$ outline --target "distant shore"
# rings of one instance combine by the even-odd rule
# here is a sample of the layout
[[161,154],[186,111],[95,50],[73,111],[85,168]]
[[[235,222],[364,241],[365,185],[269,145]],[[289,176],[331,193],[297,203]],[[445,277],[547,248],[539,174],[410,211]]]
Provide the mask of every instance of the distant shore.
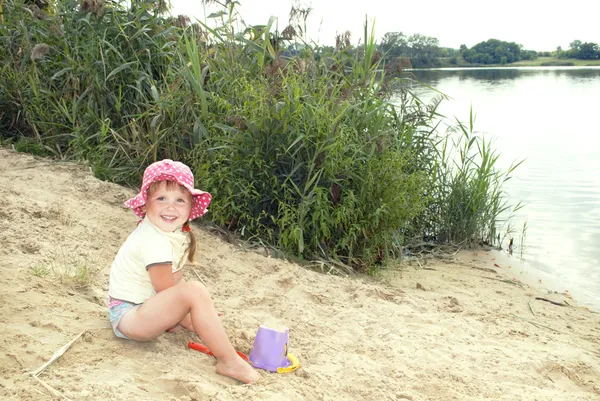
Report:
[[503,68],[526,67],[600,67],[600,60],[589,60],[567,59],[561,59],[554,57],[539,57],[534,60],[523,60],[516,62],[504,64],[468,64],[464,63],[452,64],[445,64],[435,67],[430,67],[408,68],[405,70],[412,70],[435,69],[443,68],[460,69],[487,68]]
[[579,67],[584,66],[600,66],[600,60],[590,60],[568,59],[561,59],[554,57],[539,57],[534,60],[524,60],[509,64],[505,65],[495,65],[498,66],[542,66],[577,66]]

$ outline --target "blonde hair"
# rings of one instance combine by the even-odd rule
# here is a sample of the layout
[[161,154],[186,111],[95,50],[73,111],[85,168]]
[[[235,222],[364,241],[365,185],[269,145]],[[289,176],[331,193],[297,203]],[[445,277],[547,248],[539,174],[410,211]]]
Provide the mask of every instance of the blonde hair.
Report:
[[[189,229],[188,233],[189,237],[189,244],[185,251],[183,256],[179,263],[180,266],[187,254],[187,258],[190,263],[194,263],[195,253],[196,255],[197,242],[196,238],[193,232],[190,227],[190,223],[188,219],[183,225],[183,228]],[[194,200],[189,191],[185,187],[174,181],[166,180],[166,185],[168,190],[172,190],[179,189],[183,193],[188,193],[191,197],[193,202]],[[162,181],[158,181],[152,183],[148,188],[147,193],[149,197]]]

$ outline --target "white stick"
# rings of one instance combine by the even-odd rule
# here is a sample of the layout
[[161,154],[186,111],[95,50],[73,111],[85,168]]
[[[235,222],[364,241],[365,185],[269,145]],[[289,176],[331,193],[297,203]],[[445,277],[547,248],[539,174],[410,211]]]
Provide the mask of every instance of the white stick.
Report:
[[57,390],[47,384],[38,377],[32,373],[31,372],[31,376],[35,379],[45,388],[52,394],[55,396],[60,397],[68,401],[72,401]]
[[201,277],[196,270],[192,268],[192,269],[196,275],[197,277],[204,286],[208,288],[208,286]]
[[32,375],[36,377],[40,374],[57,359],[64,354],[78,338],[82,336],[86,329],[84,329],[84,330],[68,343],[55,352],[48,362],[47,362],[39,368],[31,373]]

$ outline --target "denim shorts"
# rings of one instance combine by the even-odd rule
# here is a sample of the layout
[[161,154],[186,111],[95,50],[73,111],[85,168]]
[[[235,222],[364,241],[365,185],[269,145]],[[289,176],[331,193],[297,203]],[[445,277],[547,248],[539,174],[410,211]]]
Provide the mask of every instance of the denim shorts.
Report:
[[109,319],[115,335],[120,338],[129,339],[129,338],[119,331],[117,327],[121,319],[125,313],[132,309],[140,306],[142,304],[136,304],[125,301],[114,299],[109,297],[108,307],[109,313]]

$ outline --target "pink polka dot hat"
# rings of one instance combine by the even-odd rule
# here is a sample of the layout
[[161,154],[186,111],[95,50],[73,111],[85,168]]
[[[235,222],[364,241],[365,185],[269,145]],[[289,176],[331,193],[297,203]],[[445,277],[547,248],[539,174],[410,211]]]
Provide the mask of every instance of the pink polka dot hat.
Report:
[[141,208],[147,202],[147,192],[149,187],[152,183],[166,180],[176,182],[186,188],[192,195],[194,200],[189,219],[190,221],[205,214],[212,198],[211,194],[194,188],[194,177],[189,167],[182,163],[168,159],[156,162],[150,165],[145,169],[142,186],[139,194],[132,198],[124,202],[124,206],[131,209],[139,218],[144,218],[145,214]]

